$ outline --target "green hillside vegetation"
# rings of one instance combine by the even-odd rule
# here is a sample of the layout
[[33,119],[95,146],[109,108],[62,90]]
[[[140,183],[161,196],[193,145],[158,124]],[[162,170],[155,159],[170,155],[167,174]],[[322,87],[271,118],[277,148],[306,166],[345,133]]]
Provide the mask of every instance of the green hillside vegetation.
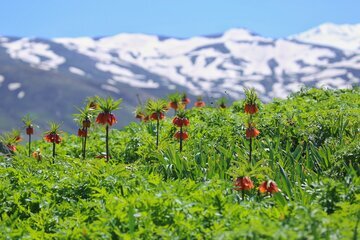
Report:
[[[56,146],[57,156],[52,159],[52,144],[41,140],[33,142],[33,149],[39,149],[43,157],[39,161],[28,155],[26,142],[18,147],[13,156],[0,156],[0,231],[5,239],[208,239],[357,239],[359,235],[360,207],[360,89],[356,87],[349,90],[332,90],[304,89],[285,100],[275,100],[268,104],[262,104],[253,119],[261,135],[253,139],[253,157],[249,162],[249,141],[245,136],[249,116],[244,113],[244,100],[239,100],[227,108],[193,108],[186,111],[190,124],[185,129],[190,137],[183,142],[183,150],[179,152],[179,141],[174,138],[177,128],[170,117],[160,121],[159,146],[156,146],[156,121],[133,122],[121,130],[111,129],[109,134],[110,162],[98,157],[105,149],[105,127],[97,126],[89,130],[86,159],[82,160],[81,137],[62,133],[63,141]],[[234,185],[235,178],[249,176],[255,187],[246,191],[238,191]],[[274,193],[259,193],[258,186],[268,180],[273,180],[281,191]]]

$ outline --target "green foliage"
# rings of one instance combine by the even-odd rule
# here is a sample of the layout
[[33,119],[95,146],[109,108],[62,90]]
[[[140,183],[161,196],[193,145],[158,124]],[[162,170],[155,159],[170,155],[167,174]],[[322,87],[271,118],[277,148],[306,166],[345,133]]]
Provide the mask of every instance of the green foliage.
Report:
[[111,112],[116,110],[120,108],[119,107],[122,101],[122,99],[114,100],[113,98],[109,97],[106,98],[96,97],[96,103],[99,104],[99,108],[105,113],[111,113]]
[[165,113],[168,109],[168,105],[167,101],[163,99],[159,99],[155,100],[153,99],[149,99],[146,104],[146,111],[148,114],[157,113]]
[[[160,142],[157,148],[154,140],[156,136],[156,124],[152,122],[131,123],[121,131],[111,129],[109,134],[111,139],[110,146],[112,159],[107,163],[95,157],[101,154],[105,134],[99,128],[89,133],[87,160],[81,160],[81,139],[73,135],[64,134],[63,141],[57,146],[57,160],[53,165],[51,151],[42,140],[34,143],[42,154],[41,162],[27,156],[26,146],[19,146],[17,154],[11,157],[0,156],[0,231],[5,238],[14,239],[227,239],[356,239],[358,235],[360,204],[359,151],[360,108],[359,89],[330,91],[326,90],[304,89],[286,100],[278,100],[262,106],[254,119],[261,134],[253,141],[253,161],[248,160],[249,141],[245,137],[245,125],[247,118],[240,104],[224,109],[211,108],[187,110],[186,116],[192,123],[186,128],[190,135],[181,153],[178,149],[178,143],[173,137],[176,129],[169,118],[161,122]],[[244,193],[234,190],[233,181],[237,176],[250,176],[256,187]],[[263,180],[273,179],[282,191],[271,196],[258,193],[257,187]],[[153,111],[165,111],[163,103],[151,103]]]

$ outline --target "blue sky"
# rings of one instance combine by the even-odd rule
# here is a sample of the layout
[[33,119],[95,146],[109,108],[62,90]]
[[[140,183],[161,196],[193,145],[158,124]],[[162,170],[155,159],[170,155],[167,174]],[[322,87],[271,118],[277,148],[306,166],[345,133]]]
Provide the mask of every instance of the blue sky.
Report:
[[245,0],[224,0],[220,1],[210,0],[113,0],[0,0],[0,35],[6,36],[53,37],[104,36],[123,32],[155,34],[164,36],[185,37],[220,33],[228,29],[236,27],[245,27],[266,37],[282,37],[301,32],[325,22],[342,23],[360,23],[360,0]]

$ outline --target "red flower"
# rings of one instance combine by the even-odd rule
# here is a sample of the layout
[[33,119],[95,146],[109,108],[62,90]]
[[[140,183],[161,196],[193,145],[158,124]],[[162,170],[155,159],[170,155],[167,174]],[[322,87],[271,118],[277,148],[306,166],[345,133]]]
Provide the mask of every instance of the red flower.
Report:
[[265,193],[266,192],[272,194],[280,191],[277,186],[277,185],[274,181],[270,180],[266,181],[265,181],[259,186],[259,190],[261,193]]
[[188,137],[188,133],[186,132],[179,133],[181,132],[179,131],[175,133],[174,137],[179,140],[181,137],[182,140],[186,140]]
[[246,114],[254,114],[258,112],[258,108],[256,104],[245,104],[245,109],[244,109]]
[[62,138],[58,135],[60,134],[54,133],[49,133],[45,135],[44,140],[48,142],[59,144],[62,140]]
[[257,137],[260,133],[261,132],[254,127],[250,127],[246,129],[246,137],[247,139],[252,138],[253,138]]
[[187,126],[188,126],[190,122],[189,121],[188,119],[184,117],[185,118],[180,118],[176,116],[173,120],[172,123],[178,127]]
[[106,125],[107,123],[110,127],[111,126],[116,123],[117,123],[117,120],[114,114],[110,113],[103,112],[101,113],[97,116],[96,121],[99,124]]
[[165,117],[164,113],[160,112],[161,113],[155,113],[157,112],[153,113],[150,115],[150,119],[155,120],[161,120],[165,118]]
[[185,94],[182,99],[182,103],[185,105],[189,104],[191,102],[189,98],[188,97],[187,98]]
[[235,187],[234,189],[239,191],[242,190],[249,190],[253,188],[254,188],[254,186],[252,180],[251,181],[250,177],[238,177],[235,182],[235,184],[234,182]]
[[16,150],[16,146],[11,144],[9,144],[7,145],[8,149],[12,152],[15,152]]
[[32,126],[28,126],[26,129],[26,134],[29,135],[33,135],[34,134],[34,130]]
[[85,119],[85,121],[84,119],[82,123],[83,127],[84,128],[89,128],[91,125],[91,121],[89,119]]
[[85,128],[81,129],[79,127],[78,132],[78,136],[81,137],[87,137],[87,130]]
[[171,108],[173,108],[175,110],[179,109],[177,108],[179,107],[177,102],[170,102],[170,104],[169,104]]
[[196,107],[200,107],[198,108],[202,107],[206,107],[204,106],[206,105],[204,101],[198,101],[194,103],[195,108]]

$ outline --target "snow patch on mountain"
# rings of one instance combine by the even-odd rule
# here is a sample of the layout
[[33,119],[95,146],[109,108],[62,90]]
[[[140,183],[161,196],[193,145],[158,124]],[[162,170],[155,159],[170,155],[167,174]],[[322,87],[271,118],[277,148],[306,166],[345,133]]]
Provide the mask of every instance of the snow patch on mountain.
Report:
[[69,71],[74,74],[76,74],[81,76],[85,76],[86,74],[84,71],[78,68],[74,67],[69,67]]
[[49,45],[26,38],[21,39],[10,42],[3,43],[2,46],[6,48],[9,55],[14,59],[18,59],[28,63],[32,66],[43,70],[47,70],[56,69],[57,67],[65,62],[65,58],[56,54],[51,50]]
[[21,83],[15,82],[14,83],[10,83],[8,84],[8,88],[10,91],[14,91],[20,88],[21,87]]
[[101,87],[102,89],[112,92],[119,94],[120,93],[119,89],[113,86],[105,84],[102,84]]
[[323,88],[344,89],[342,88],[351,88],[351,85],[346,83],[342,78],[328,78],[326,79],[322,79],[316,83],[316,87]]
[[124,76],[115,76],[113,77],[115,81],[124,83],[128,84],[133,87],[142,88],[158,88],[160,85],[156,82],[155,82],[151,79],[150,79],[146,81],[142,81],[132,78],[131,78]]
[[25,94],[25,92],[24,91],[20,91],[17,95],[17,98],[20,99],[24,98]]
[[352,51],[360,51],[360,24],[356,24],[352,25],[348,24],[339,25],[331,23],[326,23],[314,28],[313,28],[305,32],[295,35],[289,37],[289,38],[311,43],[329,46]]

